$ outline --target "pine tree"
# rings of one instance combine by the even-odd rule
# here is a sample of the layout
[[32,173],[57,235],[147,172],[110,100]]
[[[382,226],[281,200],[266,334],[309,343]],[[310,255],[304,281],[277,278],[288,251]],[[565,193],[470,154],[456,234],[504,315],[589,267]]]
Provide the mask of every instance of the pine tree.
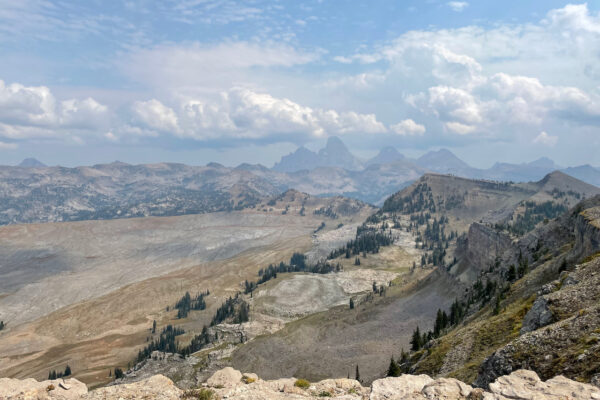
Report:
[[390,363],[387,374],[387,377],[396,377],[400,376],[401,372],[399,365],[396,362],[392,356],[390,362]]
[[70,376],[72,373],[70,366],[67,363],[67,365],[64,372],[63,376]]
[[411,347],[413,351],[417,351],[421,348],[422,344],[422,339],[419,327],[417,325],[417,327],[413,333],[413,335],[410,343],[412,347]]
[[501,309],[500,304],[500,298],[499,294],[496,298],[495,307],[494,305],[493,315],[497,315],[499,314]]
[[356,365],[355,378],[356,380],[360,382],[361,381],[360,378],[359,367],[360,366]]
[[354,309],[355,304],[354,303],[354,302],[352,298],[350,298],[349,303],[349,307],[350,309]]
[[507,279],[509,282],[513,282],[516,278],[516,272],[515,265],[513,264],[511,264],[507,272]]
[[152,333],[153,334],[157,333],[156,332],[156,320],[153,320]]

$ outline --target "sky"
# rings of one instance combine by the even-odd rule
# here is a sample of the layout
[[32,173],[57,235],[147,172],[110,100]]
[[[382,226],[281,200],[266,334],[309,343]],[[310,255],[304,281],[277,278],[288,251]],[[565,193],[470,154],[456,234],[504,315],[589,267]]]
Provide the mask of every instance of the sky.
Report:
[[527,162],[546,155],[562,166],[587,164],[600,166],[600,2],[568,3],[550,0],[466,1],[400,0],[229,1],[203,0],[124,1],[0,0],[0,164],[16,164],[26,157],[35,157],[50,165],[88,165],[118,160],[131,163],[176,162],[199,165],[214,161],[233,166],[245,162],[270,165],[302,144],[316,150],[331,136],[339,136],[355,154],[367,159],[384,146],[393,146],[410,157],[445,147],[476,167],[489,167],[495,162]]

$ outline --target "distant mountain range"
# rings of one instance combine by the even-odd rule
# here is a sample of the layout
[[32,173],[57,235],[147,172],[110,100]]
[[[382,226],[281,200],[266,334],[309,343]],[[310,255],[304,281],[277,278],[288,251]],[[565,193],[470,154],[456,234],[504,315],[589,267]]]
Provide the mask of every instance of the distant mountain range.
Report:
[[123,218],[141,216],[179,215],[231,210],[254,206],[265,199],[291,189],[319,196],[343,195],[380,206],[388,196],[408,186],[428,171],[468,178],[520,182],[538,181],[551,172],[558,170],[589,184],[600,186],[600,169],[589,165],[561,168],[551,160],[543,158],[524,164],[497,163],[489,169],[478,169],[470,166],[448,150],[431,151],[416,159],[407,158],[392,147],[383,148],[373,159],[364,161],[353,155],[339,138],[329,138],[326,147],[315,153],[303,147],[284,157],[271,169],[261,165],[241,164],[233,169],[214,162],[202,167],[171,163],[132,165],[121,162],[76,168],[48,167],[34,159],[26,159],[18,166],[0,166],[0,224]]
[[333,137],[328,140],[326,147],[315,153],[303,147],[298,148],[295,152],[285,156],[272,169],[276,171],[289,173],[326,167],[344,169],[350,171],[362,171],[374,165],[394,164],[402,160],[404,168],[423,169],[427,171],[460,176],[470,178],[520,182],[526,182],[539,180],[552,171],[559,170],[590,184],[600,186],[600,169],[589,165],[563,168],[547,157],[543,157],[528,163],[514,164],[497,162],[489,169],[480,169],[471,166],[446,149],[428,152],[415,160],[406,157],[395,148],[390,146],[383,148],[374,158],[364,161],[353,155],[339,138]]

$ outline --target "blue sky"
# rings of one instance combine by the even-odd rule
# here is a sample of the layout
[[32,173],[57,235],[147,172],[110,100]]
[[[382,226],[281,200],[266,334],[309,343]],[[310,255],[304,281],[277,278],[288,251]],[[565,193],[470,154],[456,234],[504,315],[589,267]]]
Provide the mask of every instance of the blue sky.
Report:
[[600,164],[600,2],[570,4],[556,1],[368,1],[315,0],[306,2],[181,0],[157,1],[104,1],[0,0],[0,164],[13,164],[30,155],[50,164],[77,165],[121,160],[134,163],[168,161],[203,164],[213,160],[229,165],[256,161],[270,166],[282,155],[303,144],[316,149],[330,136],[340,136],[359,156],[370,157],[383,145],[392,145],[411,157],[445,146],[475,166],[488,167],[495,161],[523,162],[546,155],[563,165]]

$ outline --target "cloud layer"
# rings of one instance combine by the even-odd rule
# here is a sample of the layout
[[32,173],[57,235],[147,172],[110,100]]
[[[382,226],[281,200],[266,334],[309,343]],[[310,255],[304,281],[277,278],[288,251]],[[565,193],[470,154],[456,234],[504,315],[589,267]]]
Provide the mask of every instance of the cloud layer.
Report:
[[[180,143],[196,142],[218,147],[236,146],[243,143],[303,143],[333,135],[348,135],[368,145],[385,141],[428,147],[443,143],[457,146],[478,143],[522,143],[548,149],[569,137],[592,142],[600,123],[600,16],[583,3],[551,10],[536,22],[515,24],[499,22],[489,26],[471,25],[450,29],[424,29],[407,31],[389,40],[362,45],[354,52],[329,50],[303,44],[293,36],[260,35],[242,40],[236,35],[220,41],[181,40],[146,43],[144,35],[124,22],[121,33],[127,32],[128,41],[108,63],[128,93],[117,101],[92,89],[89,95],[58,95],[56,88],[0,81],[0,150],[9,151],[30,140],[48,140],[72,143],[95,142],[137,144],[165,138]],[[230,2],[208,2],[197,8],[194,2],[177,3],[164,10],[165,19],[187,25],[215,16],[204,22],[212,27],[259,19],[273,10],[248,7],[239,10]],[[48,3],[32,1],[6,8],[0,35],[23,35],[23,29],[36,29],[17,25],[19,18],[34,19],[27,10],[38,10],[39,26],[60,25],[56,17],[62,9],[49,7]],[[460,18],[476,7],[464,1],[440,2],[439,9]],[[88,19],[87,35],[103,35],[106,28],[97,17]],[[77,27],[70,19],[60,31],[66,36]],[[296,23],[301,28],[314,19],[306,18]],[[131,3],[136,10],[144,4]]]

